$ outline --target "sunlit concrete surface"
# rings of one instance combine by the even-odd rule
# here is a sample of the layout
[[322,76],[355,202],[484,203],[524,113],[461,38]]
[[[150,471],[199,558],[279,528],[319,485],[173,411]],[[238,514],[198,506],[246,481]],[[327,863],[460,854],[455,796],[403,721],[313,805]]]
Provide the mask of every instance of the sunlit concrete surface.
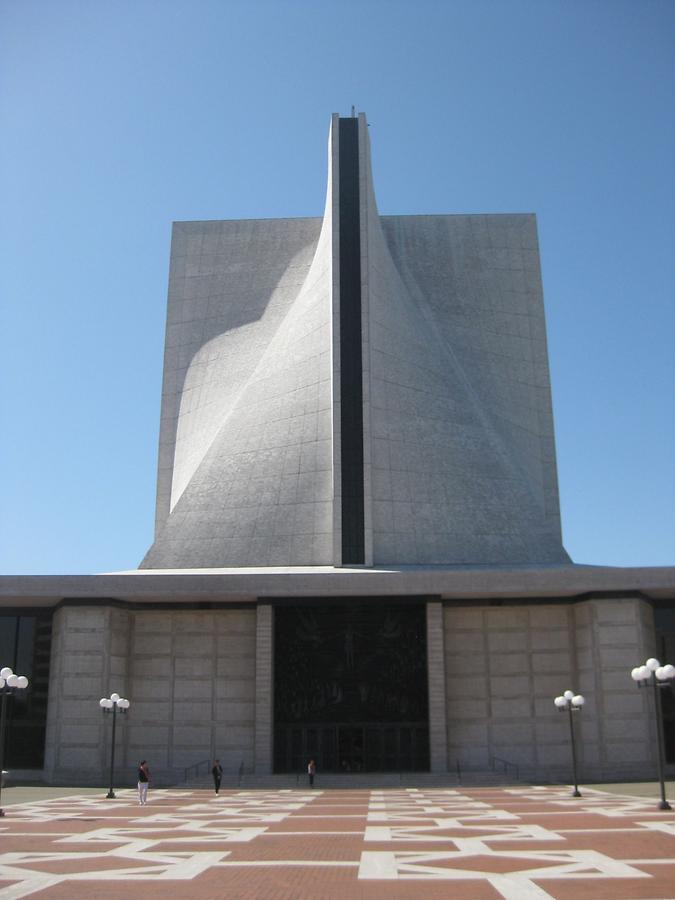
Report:
[[[140,565],[147,569],[342,564],[545,564],[570,562],[562,544],[544,309],[536,221],[533,214],[398,216],[380,217],[375,199],[367,121],[363,113],[356,121],[332,117],[328,145],[328,175],[324,217],[174,223],[172,241],[162,401],[155,542]],[[343,559],[343,452],[341,374],[359,353],[359,416],[362,420],[362,522],[365,559]],[[342,125],[353,123],[358,133],[355,224],[343,205]],[[349,288],[341,283],[342,236],[354,224],[360,289],[357,313],[352,310]],[[360,320],[358,332],[343,341],[343,309],[349,321]]]

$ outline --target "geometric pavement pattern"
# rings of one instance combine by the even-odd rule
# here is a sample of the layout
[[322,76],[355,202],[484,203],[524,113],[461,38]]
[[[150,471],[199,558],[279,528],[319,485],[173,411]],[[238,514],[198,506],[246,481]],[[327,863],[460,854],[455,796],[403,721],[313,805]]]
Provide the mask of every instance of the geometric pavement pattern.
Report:
[[675,814],[656,810],[656,802],[585,789],[582,798],[571,798],[569,788],[548,787],[372,790],[324,790],[314,789],[239,791],[151,791],[148,805],[139,808],[135,790],[119,790],[115,801],[78,795],[10,806],[0,825],[0,898],[185,898],[404,898],[460,897],[475,900],[543,900],[593,896],[594,900],[675,899]]

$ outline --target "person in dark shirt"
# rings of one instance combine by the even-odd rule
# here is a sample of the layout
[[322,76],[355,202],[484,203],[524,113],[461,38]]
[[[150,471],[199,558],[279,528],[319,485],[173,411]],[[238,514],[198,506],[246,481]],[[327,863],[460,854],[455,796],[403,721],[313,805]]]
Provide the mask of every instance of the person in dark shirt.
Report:
[[142,760],[139,764],[138,773],[138,781],[139,805],[146,805],[147,799],[148,787],[151,779],[148,765],[146,760]]
[[218,794],[220,788],[222,777],[223,770],[218,759],[216,759],[213,766],[211,771],[214,781],[215,793]]

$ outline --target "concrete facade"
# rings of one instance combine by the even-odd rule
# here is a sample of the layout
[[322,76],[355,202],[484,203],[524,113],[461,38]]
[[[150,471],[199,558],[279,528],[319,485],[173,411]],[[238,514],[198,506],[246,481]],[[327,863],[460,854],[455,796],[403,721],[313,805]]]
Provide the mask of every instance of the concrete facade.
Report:
[[[379,217],[374,193],[367,123],[362,113],[358,120],[360,336],[364,561],[365,565],[489,565],[556,564],[570,561],[562,546],[542,289],[535,218],[531,215]],[[327,196],[323,219],[262,220],[176,223],[172,243],[159,460],[156,536],[141,568],[210,568],[228,566],[342,565],[343,446],[341,380],[345,355],[356,351],[344,345],[340,322],[346,295],[340,284],[340,236],[349,223],[341,220],[339,116],[333,117],[329,139]]]
[[63,608],[54,615],[45,770],[48,780],[76,783],[78,779],[96,779],[109,763],[111,721],[92,712],[96,697],[109,696],[112,690],[133,699],[133,715],[119,716],[117,729],[117,757],[121,767],[130,769],[144,756],[150,760],[155,771],[166,780],[182,780],[185,768],[218,756],[227,772],[255,770],[256,734],[256,608],[223,610],[218,612],[131,610],[94,605]]
[[655,769],[655,728],[649,693],[635,689],[629,670],[656,652],[653,607],[675,603],[675,568],[624,569],[575,566],[492,568],[333,568],[224,570],[215,572],[154,572],[150,570],[94,576],[29,576],[0,578],[0,610],[28,613],[54,608],[44,777],[54,782],[99,782],[109,763],[111,722],[98,709],[98,699],[115,690],[131,699],[131,709],[118,728],[117,757],[120,782],[133,777],[135,764],[141,756],[150,760],[157,780],[180,783],[187,768],[219,755],[227,774],[268,774],[272,767],[274,656],[273,635],[274,603],[292,600],[307,604],[358,598],[427,597],[427,646],[431,772],[485,770],[495,759],[518,766],[522,777],[565,779],[569,774],[568,723],[554,708],[552,698],[569,687],[584,694],[588,703],[577,717],[579,769],[581,780],[643,778]]
[[[586,596],[537,599],[533,597],[450,600],[437,597],[427,602],[427,656],[429,679],[430,772],[485,770],[508,762],[524,778],[563,779],[569,775],[569,721],[554,708],[552,698],[568,688],[584,693],[587,703],[576,719],[580,778],[589,780],[641,777],[655,766],[654,720],[648,693],[636,690],[629,669],[655,653],[652,598],[637,591],[614,590]],[[50,782],[96,781],[109,765],[110,720],[98,710],[98,699],[114,690],[132,700],[129,714],[118,722],[117,758],[120,771],[130,773],[140,757],[148,758],[159,781],[182,781],[185,770],[218,755],[228,775],[272,772],[274,602],[255,600],[228,605],[209,575],[193,576],[206,581],[216,609],[154,608],[137,600],[132,588],[148,576],[127,575],[130,590],[114,607],[101,598],[84,605],[63,603],[54,615],[45,776]],[[660,572],[661,591],[675,599],[675,569]],[[362,593],[367,589],[366,571],[361,573]],[[449,588],[454,574],[444,573]],[[104,591],[107,576],[99,576]]]
[[651,607],[640,597],[610,597],[567,605],[541,604],[495,608],[446,608],[444,619],[449,761],[458,760],[462,766],[490,766],[494,760],[505,760],[541,778],[558,773],[569,764],[569,721],[555,709],[551,699],[571,687],[586,697],[586,705],[574,721],[579,734],[580,764],[586,779],[635,777],[643,761],[655,764],[652,715],[645,692],[639,694],[629,676],[630,660],[643,661],[656,653]]

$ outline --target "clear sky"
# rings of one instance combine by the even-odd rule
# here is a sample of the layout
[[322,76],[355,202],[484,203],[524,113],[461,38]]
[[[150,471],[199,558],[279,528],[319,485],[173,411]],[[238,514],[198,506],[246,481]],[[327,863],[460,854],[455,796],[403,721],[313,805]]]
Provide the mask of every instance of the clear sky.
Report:
[[565,545],[576,563],[624,565],[675,565],[675,40],[675,3],[668,0],[210,0],[0,0],[0,292],[1,314],[0,572],[7,574],[83,573],[135,568],[152,541],[170,227],[173,220],[321,216],[325,194],[327,129],[331,112],[365,111],[371,123],[375,187],[382,214],[537,212],[541,248]]

